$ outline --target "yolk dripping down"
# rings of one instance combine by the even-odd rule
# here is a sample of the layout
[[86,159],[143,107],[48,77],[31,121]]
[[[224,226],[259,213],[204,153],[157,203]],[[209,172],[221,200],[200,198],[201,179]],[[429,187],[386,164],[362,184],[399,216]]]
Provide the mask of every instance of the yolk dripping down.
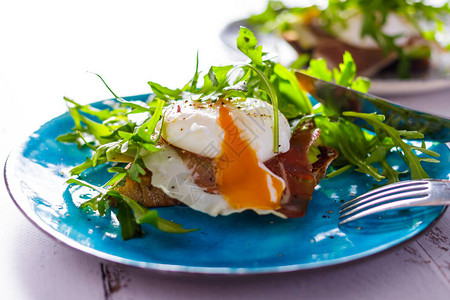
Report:
[[233,209],[252,208],[275,210],[280,208],[280,200],[285,186],[283,181],[267,169],[262,162],[259,162],[256,153],[250,146],[248,141],[242,139],[240,133],[231,116],[229,108],[222,104],[219,109],[219,116],[218,123],[225,132],[221,153],[216,160],[216,179],[222,194]]

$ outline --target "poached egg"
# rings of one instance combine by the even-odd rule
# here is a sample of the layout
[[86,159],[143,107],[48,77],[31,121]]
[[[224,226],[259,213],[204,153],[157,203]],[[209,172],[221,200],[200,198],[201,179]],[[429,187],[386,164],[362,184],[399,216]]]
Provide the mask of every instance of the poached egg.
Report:
[[[163,121],[161,125],[161,136],[164,141],[160,145],[161,151],[143,156],[144,165],[152,172],[152,185],[162,189],[167,195],[180,201],[194,209],[207,213],[213,216],[225,215],[250,209],[260,214],[275,214],[283,218],[285,216],[277,211],[280,207],[280,200],[286,186],[284,180],[269,170],[263,163],[276,155],[273,151],[273,108],[268,102],[252,98],[234,98],[225,100],[200,102],[191,100],[185,100],[174,102],[165,108]],[[215,182],[219,188],[219,193],[211,193],[196,184],[192,175],[193,171],[178,153],[180,149],[198,155],[213,162]],[[290,129],[287,119],[279,112],[279,152],[288,152],[290,145]]]

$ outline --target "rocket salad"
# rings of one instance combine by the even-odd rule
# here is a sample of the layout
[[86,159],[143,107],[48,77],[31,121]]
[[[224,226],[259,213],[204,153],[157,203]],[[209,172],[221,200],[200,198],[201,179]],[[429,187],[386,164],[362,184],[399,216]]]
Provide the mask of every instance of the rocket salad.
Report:
[[[415,139],[424,137],[419,132],[399,131],[383,123],[384,116],[380,115],[349,112],[345,112],[339,117],[329,116],[325,107],[320,104],[314,104],[306,93],[300,89],[293,71],[279,64],[259,47],[254,35],[248,28],[241,28],[236,46],[249,58],[249,62],[239,65],[213,66],[203,75],[198,69],[198,65],[191,80],[179,89],[171,89],[152,81],[148,82],[154,95],[146,102],[127,101],[115,94],[111,88],[101,79],[117,101],[109,109],[100,110],[88,105],[82,105],[66,97],[65,100],[75,124],[72,131],[58,137],[58,141],[68,143],[76,143],[79,148],[88,146],[92,151],[92,155],[83,163],[73,168],[70,173],[71,177],[66,183],[85,186],[97,192],[96,196],[82,204],[80,208],[95,212],[102,216],[115,213],[120,223],[123,240],[143,235],[142,224],[147,223],[162,231],[174,233],[187,233],[193,229],[184,229],[181,225],[161,218],[156,210],[147,209],[137,201],[118,191],[117,187],[124,185],[126,180],[140,182],[142,176],[148,172],[143,160],[145,156],[150,156],[161,151],[160,143],[162,142],[160,123],[165,117],[164,110],[168,105],[187,99],[197,102],[215,102],[230,98],[256,98],[271,103],[274,112],[273,123],[273,152],[278,153],[279,129],[278,111],[288,120],[292,131],[312,122],[321,130],[320,139],[309,149],[308,158],[312,163],[317,155],[317,145],[325,145],[335,148],[340,155],[331,168],[328,178],[347,172],[357,171],[367,174],[382,184],[399,181],[404,174],[392,168],[385,159],[390,152],[397,152],[403,157],[412,179],[419,179],[429,177],[420,163],[425,162],[439,162],[433,158],[440,155],[425,148],[424,144],[417,146],[406,143],[405,139]],[[366,78],[356,77],[356,66],[350,54],[346,53],[338,68],[329,71],[324,60],[312,60],[306,73],[328,81],[333,81],[365,93],[371,84]],[[114,176],[102,186],[95,186],[84,180],[83,171],[106,163]],[[352,123],[353,118],[364,119],[373,129],[372,133]],[[416,156],[418,152],[431,156],[426,158]]]

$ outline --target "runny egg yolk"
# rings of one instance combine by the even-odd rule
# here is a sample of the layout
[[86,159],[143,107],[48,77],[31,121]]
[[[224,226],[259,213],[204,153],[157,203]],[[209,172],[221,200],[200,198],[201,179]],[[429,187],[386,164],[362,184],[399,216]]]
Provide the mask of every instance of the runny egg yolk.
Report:
[[218,123],[225,132],[220,155],[216,159],[215,175],[222,194],[233,209],[252,208],[275,210],[280,208],[280,201],[284,188],[284,182],[278,177],[273,174],[266,168],[262,162],[259,162],[255,151],[250,146],[248,141],[242,139],[240,132],[233,120],[229,108],[222,104],[219,109],[219,114]]

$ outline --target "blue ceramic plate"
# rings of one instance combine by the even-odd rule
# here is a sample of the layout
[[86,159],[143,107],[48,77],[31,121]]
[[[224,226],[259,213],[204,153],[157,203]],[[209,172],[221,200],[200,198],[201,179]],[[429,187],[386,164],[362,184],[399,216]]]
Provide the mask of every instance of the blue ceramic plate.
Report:
[[[149,225],[142,225],[146,236],[126,241],[122,240],[118,223],[113,212],[110,217],[103,217],[78,209],[78,205],[89,197],[90,190],[80,187],[69,187],[64,183],[71,168],[85,160],[89,152],[78,150],[76,145],[58,143],[55,137],[72,129],[73,123],[68,112],[46,123],[10,154],[5,167],[5,180],[11,196],[17,205],[30,220],[45,232],[72,247],[110,261],[151,269],[203,273],[263,273],[310,269],[347,262],[374,254],[398,244],[422,232],[442,214],[444,207],[421,208],[397,211],[367,219],[353,228],[341,228],[337,227],[339,206],[345,201],[372,188],[375,182],[365,175],[354,172],[322,181],[315,191],[305,218],[284,220],[273,216],[259,216],[250,212],[215,218],[182,206],[157,209],[161,216],[182,224],[187,228],[201,228],[197,231],[186,234],[168,234],[155,230]],[[449,178],[449,150],[445,145],[430,142],[428,147],[441,154],[441,165],[427,164],[425,169],[433,178]],[[86,176],[92,183],[104,183],[110,174],[101,166]],[[392,154],[389,161],[403,169],[402,159]],[[148,95],[130,97],[129,100],[145,100]]]

